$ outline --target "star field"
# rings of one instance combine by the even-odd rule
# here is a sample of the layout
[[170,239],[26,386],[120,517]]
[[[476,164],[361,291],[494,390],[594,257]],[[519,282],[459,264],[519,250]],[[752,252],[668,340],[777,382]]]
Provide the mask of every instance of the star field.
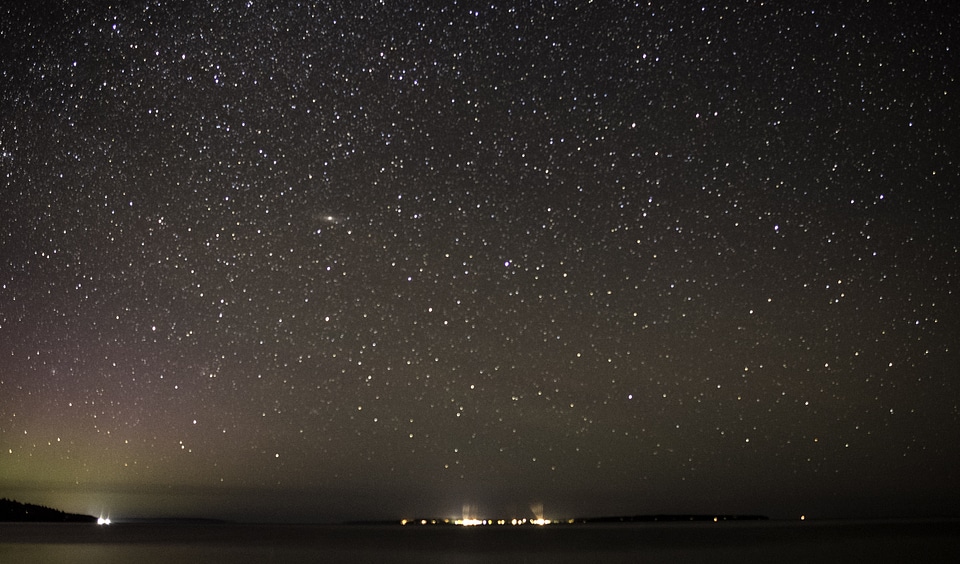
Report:
[[493,513],[542,503],[548,513],[751,512],[793,517],[956,514],[960,435],[957,101],[956,15],[939,2],[790,6],[766,3],[547,2],[508,4],[362,2],[330,7],[308,2],[212,2],[191,7],[139,1],[114,5],[6,7],[0,21],[0,169],[5,203],[0,216],[0,492],[74,511],[111,507],[118,513],[319,519],[458,513],[467,503]]

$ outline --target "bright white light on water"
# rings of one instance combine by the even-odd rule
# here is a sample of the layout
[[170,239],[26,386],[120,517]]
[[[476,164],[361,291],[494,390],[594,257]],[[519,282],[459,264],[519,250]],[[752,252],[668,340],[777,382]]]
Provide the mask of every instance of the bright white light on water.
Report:
[[104,518],[103,516],[100,516],[97,521],[98,526],[99,525],[110,525],[111,521],[109,517]]

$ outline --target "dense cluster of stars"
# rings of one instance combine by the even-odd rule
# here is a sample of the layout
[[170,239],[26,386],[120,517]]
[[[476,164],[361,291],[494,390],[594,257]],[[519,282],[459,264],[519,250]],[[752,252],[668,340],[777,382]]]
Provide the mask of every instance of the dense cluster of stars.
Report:
[[0,487],[57,506],[107,495],[126,511],[237,514],[255,500],[290,496],[289,515],[392,516],[476,505],[541,503],[579,515],[608,511],[711,511],[769,513],[935,512],[958,477],[958,194],[955,18],[936,1],[923,8],[878,2],[817,8],[759,3],[548,2],[482,5],[360,2],[348,8],[309,2],[214,2],[185,6],[146,1],[132,4],[3,8],[0,18],[0,169],[5,197],[0,225]]

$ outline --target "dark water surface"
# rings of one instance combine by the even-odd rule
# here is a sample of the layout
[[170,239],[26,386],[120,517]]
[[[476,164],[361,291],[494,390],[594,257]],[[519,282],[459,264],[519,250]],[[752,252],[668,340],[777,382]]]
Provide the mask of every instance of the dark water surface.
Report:
[[960,562],[960,520],[945,521],[696,523],[503,527],[321,526],[217,524],[116,524],[109,526],[78,524],[0,524],[0,563],[34,563],[145,564],[177,562],[232,563],[372,562],[383,563],[444,562],[454,563],[569,562],[709,562],[713,564],[728,562]]

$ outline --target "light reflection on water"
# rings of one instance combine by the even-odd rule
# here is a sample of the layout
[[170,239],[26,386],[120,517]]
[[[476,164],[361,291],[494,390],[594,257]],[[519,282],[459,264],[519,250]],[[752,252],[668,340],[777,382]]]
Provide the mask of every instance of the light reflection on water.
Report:
[[108,528],[85,525],[0,524],[0,562],[107,564],[147,564],[177,562],[231,563],[372,562],[382,563],[443,562],[463,564],[495,561],[499,564],[515,562],[711,562],[837,562],[846,561],[899,562],[904,561],[951,562],[960,551],[960,521],[877,523],[807,523],[662,524],[505,528],[333,526],[221,525],[114,525]]

